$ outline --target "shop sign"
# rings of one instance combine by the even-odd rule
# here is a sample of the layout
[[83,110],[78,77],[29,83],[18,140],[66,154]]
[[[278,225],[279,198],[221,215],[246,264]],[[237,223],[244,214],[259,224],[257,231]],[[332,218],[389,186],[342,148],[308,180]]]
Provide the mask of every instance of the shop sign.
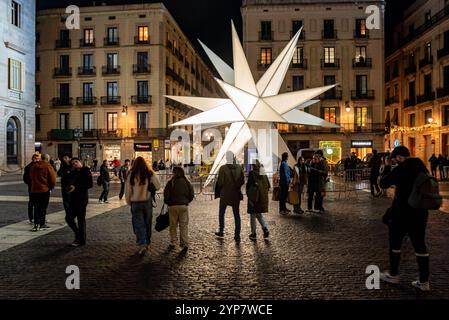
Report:
[[96,144],[94,143],[81,143],[80,146],[80,148],[87,149],[89,149],[96,148]]
[[152,150],[152,144],[150,143],[135,143],[134,145],[134,149],[135,151],[146,152],[151,152]]
[[166,140],[165,139],[164,144],[165,149],[171,149],[171,144],[170,140]]
[[373,146],[373,141],[371,140],[352,140],[351,143],[351,147],[354,148],[372,148]]

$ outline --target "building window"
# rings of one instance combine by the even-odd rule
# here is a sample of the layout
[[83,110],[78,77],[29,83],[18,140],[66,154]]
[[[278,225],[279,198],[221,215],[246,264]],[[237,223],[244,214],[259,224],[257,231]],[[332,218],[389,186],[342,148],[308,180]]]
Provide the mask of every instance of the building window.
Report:
[[37,132],[41,131],[41,116],[40,114],[36,114],[36,131],[39,131]]
[[367,75],[357,75],[356,78],[356,90],[357,94],[365,95],[368,91],[368,79]]
[[62,73],[67,74],[69,72],[70,64],[70,56],[68,55],[61,55],[59,60],[60,64],[60,68]]
[[92,99],[93,95],[93,83],[89,82],[90,83],[83,83],[83,97],[85,100]]
[[335,62],[335,47],[325,47],[324,50],[324,63],[327,64],[334,64]]
[[118,28],[116,27],[111,27],[107,28],[107,43],[109,44],[113,44],[118,43]]
[[368,108],[366,107],[356,107],[355,110],[355,123],[357,127],[365,127],[367,126],[368,118]]
[[118,53],[108,53],[107,56],[107,70],[111,71],[112,70],[116,70],[118,67]]
[[25,78],[24,75],[25,71],[21,62],[13,59],[8,59],[9,65],[9,86],[8,86],[10,90],[23,91],[24,91],[24,82]]
[[108,113],[107,114],[107,130],[109,131],[113,131],[117,130],[117,125],[118,118],[117,116],[119,115],[115,112],[110,112]]
[[424,118],[425,124],[430,124],[433,120],[432,113],[432,109],[429,109],[424,111]]
[[292,35],[294,35],[300,30],[303,25],[303,21],[301,20],[293,20],[292,23]]
[[444,116],[443,120],[443,124],[444,126],[448,126],[449,124],[449,107],[447,104],[445,107],[444,105],[443,118]]
[[84,54],[83,57],[83,68],[86,70],[91,70],[93,67],[93,54]]
[[323,119],[327,121],[332,123],[337,124],[338,122],[337,120],[338,116],[337,111],[338,113],[339,108],[335,107],[326,107],[322,108],[323,115]]
[[272,34],[271,21],[261,21],[261,31],[260,40],[272,40]]
[[425,59],[428,61],[430,61],[432,55],[432,51],[431,42],[427,42],[425,46]]
[[94,129],[94,114],[92,113],[83,113],[83,130],[89,131]]
[[[138,52],[137,55],[137,63],[139,67],[146,68],[148,65],[148,52]],[[168,61],[167,64],[168,66]],[[168,60],[168,57],[167,58]]]
[[365,46],[356,46],[356,57],[355,55],[356,62],[362,63],[366,61],[367,51],[367,47]]
[[7,157],[7,164],[17,164],[19,163],[18,158],[19,148],[19,127],[16,120],[12,118],[10,118],[7,123],[6,137]]
[[414,81],[410,81],[409,84],[409,99],[415,99],[416,94],[415,93],[415,83]]
[[431,95],[432,89],[432,75],[431,73],[429,74],[424,75],[424,95],[427,96],[427,97]]
[[21,28],[21,16],[22,12],[21,4],[15,1],[11,1],[11,23],[17,27]]
[[36,67],[36,72],[40,72],[40,57],[36,57],[36,63],[35,61]]
[[292,87],[293,91],[297,91],[305,89],[304,88],[304,76],[293,76],[292,81]]
[[149,40],[149,30],[148,26],[139,26],[138,29],[138,41],[141,42],[148,42]]
[[112,101],[112,100],[117,98],[118,96],[118,83],[116,82],[107,82],[107,93],[108,101]]
[[137,94],[139,98],[143,98],[148,97],[149,93],[148,86],[148,81],[138,81],[137,84]]
[[261,48],[260,55],[260,64],[263,65],[270,65],[272,62],[272,48]]
[[302,65],[304,61],[304,56],[303,58],[304,52],[303,47],[297,47],[294,53],[293,58],[293,65]]
[[62,102],[67,103],[68,103],[70,95],[70,85],[67,83],[62,83],[60,84],[59,85],[59,92],[60,96],[59,96]]
[[414,113],[410,114],[409,115],[409,127],[415,127],[416,123],[414,122],[416,122],[416,118]]
[[334,39],[336,35],[335,34],[334,24],[334,20],[324,20],[323,25],[324,25],[323,36],[324,39]]
[[170,124],[169,117],[169,113],[166,113],[165,116],[166,128],[167,126],[167,129]]
[[148,127],[148,112],[138,112],[137,115],[137,125],[138,129],[147,129]]
[[94,44],[94,30],[90,28],[91,29],[84,29],[84,44]]
[[444,66],[443,71],[443,85],[445,89],[448,89],[449,87],[449,66]]
[[367,35],[366,20],[364,19],[357,19],[356,22],[356,37],[361,38],[365,38]]
[[59,129],[64,130],[70,129],[69,128],[69,113],[60,113],[59,116]]
[[40,91],[40,84],[36,84],[35,89],[35,97],[37,102],[39,102],[41,98]]

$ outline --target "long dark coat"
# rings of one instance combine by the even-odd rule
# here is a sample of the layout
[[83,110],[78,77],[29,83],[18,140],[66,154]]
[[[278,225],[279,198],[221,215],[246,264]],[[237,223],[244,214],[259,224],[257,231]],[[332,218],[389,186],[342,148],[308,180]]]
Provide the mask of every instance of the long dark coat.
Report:
[[248,205],[247,212],[250,214],[260,213],[264,213],[268,212],[269,203],[269,199],[268,194],[270,188],[270,184],[268,179],[266,175],[260,175],[258,171],[251,171],[248,176],[248,181],[246,185],[246,190],[247,194],[251,187],[254,187],[257,182],[259,189],[259,201],[254,203],[248,199]]

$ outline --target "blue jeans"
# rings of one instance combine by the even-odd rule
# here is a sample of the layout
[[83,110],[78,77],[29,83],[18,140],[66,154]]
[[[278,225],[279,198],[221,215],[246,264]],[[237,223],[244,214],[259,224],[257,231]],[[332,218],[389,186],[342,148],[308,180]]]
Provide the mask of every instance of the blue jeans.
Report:
[[131,205],[132,221],[133,229],[137,239],[137,243],[140,245],[146,245],[150,244],[151,240],[152,213],[152,206],[150,201],[143,202],[132,202]]
[[[232,208],[234,216],[235,224],[235,236],[238,237],[240,236],[241,226],[241,220],[239,210],[239,205],[233,205]],[[224,231],[225,214],[227,206],[227,205],[220,204],[219,211],[219,226],[220,232]]]
[[255,214],[250,214],[251,233],[254,234],[256,234],[256,219],[258,220],[262,227],[264,231],[269,229],[264,219],[263,214],[264,213],[257,213]]
[[104,181],[102,187],[103,185],[103,190],[101,194],[99,199],[100,201],[102,200],[107,201],[107,199],[109,191],[109,182]]

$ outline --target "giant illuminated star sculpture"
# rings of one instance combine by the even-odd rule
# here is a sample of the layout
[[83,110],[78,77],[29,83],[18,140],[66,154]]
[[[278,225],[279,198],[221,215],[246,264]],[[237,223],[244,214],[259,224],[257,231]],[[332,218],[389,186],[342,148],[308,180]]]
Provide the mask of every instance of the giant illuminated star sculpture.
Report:
[[[166,96],[166,97],[198,109],[203,112],[171,125],[174,126],[199,125],[211,126],[232,123],[225,138],[210,172],[211,176],[216,174],[220,166],[225,163],[225,154],[229,150],[237,154],[242,151],[246,144],[252,139],[259,151],[267,148],[267,143],[263,144],[255,135],[256,131],[263,129],[268,130],[272,128],[274,123],[284,123],[338,128],[338,126],[301,110],[319,101],[312,99],[335,87],[335,85],[278,94],[293,57],[302,28],[296,34],[256,84],[252,75],[237,33],[232,22],[232,37],[234,70],[202,43],[201,44],[223,80],[215,79],[228,97],[227,99],[184,96]],[[276,130],[275,137],[271,136],[270,139],[277,139],[279,146],[278,150],[274,150],[276,155],[286,152],[290,153],[285,143]],[[273,163],[265,158],[260,158],[267,172],[273,172]],[[288,157],[294,161],[294,157]],[[274,152],[269,150],[270,155]]]

